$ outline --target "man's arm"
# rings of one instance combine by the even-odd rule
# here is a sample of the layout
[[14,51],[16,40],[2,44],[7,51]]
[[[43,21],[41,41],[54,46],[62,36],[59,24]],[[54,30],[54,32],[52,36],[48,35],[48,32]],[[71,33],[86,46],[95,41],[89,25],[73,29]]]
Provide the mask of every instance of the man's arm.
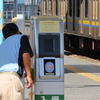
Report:
[[32,86],[33,82],[31,76],[31,71],[30,67],[31,69],[30,65],[31,65],[30,53],[25,53],[21,56],[23,57],[23,62],[26,72],[26,76],[27,84],[27,88],[33,87]]

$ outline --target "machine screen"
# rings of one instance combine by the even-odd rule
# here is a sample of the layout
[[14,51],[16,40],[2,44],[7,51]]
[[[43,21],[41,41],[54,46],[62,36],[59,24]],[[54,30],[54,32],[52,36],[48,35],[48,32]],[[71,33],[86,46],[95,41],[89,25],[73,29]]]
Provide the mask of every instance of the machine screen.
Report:
[[54,48],[55,43],[54,39],[44,39],[44,51],[47,52],[54,52],[55,51]]

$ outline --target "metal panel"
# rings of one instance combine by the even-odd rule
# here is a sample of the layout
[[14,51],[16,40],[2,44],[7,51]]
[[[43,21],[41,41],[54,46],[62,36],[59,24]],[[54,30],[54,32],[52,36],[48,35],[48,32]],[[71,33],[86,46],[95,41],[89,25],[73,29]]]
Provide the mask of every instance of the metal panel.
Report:
[[[36,82],[35,86],[36,84],[36,88],[35,93],[40,95],[42,91],[40,90],[44,90],[43,93],[43,94],[47,94],[47,95],[51,93],[53,94],[57,93],[58,94],[63,94],[64,92],[63,87],[64,89],[64,85],[63,82]],[[50,88],[51,89],[48,89],[48,85]],[[44,100],[43,98],[42,100]],[[51,86],[53,87],[50,87]],[[39,88],[38,89],[38,87],[39,87]],[[45,88],[44,89],[44,87],[45,87]],[[53,98],[53,100],[54,100],[54,99]],[[57,100],[57,99],[56,98],[56,100]],[[58,98],[58,100],[59,100],[59,99]]]

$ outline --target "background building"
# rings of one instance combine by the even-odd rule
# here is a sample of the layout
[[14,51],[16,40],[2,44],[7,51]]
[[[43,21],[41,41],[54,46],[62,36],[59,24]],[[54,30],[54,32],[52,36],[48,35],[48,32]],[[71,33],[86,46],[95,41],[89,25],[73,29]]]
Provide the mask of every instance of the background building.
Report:
[[[35,9],[37,11],[39,10],[39,0],[38,0],[38,3],[37,0],[35,0],[35,4],[34,4],[34,0],[33,0],[33,10],[31,5],[31,0],[4,0],[4,16],[5,18],[10,18],[11,17],[11,18],[14,17],[15,7],[16,6],[16,12],[17,14],[23,14],[24,13],[26,17],[26,19],[29,19],[30,16],[31,15],[32,10],[34,11],[34,7],[35,7]],[[36,15],[38,12],[36,12]],[[16,3],[15,2],[16,1]],[[16,4],[16,5],[15,5]]]

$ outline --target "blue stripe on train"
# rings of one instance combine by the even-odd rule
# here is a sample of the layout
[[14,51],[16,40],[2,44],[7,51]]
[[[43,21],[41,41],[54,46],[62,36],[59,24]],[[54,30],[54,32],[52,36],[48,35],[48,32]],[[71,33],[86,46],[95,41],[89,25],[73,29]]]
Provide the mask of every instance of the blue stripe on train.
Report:
[[[89,24],[85,24],[75,23],[77,25],[89,26]],[[99,28],[100,26],[92,25],[92,27],[94,27]],[[68,22],[68,24],[74,24],[72,22]]]

